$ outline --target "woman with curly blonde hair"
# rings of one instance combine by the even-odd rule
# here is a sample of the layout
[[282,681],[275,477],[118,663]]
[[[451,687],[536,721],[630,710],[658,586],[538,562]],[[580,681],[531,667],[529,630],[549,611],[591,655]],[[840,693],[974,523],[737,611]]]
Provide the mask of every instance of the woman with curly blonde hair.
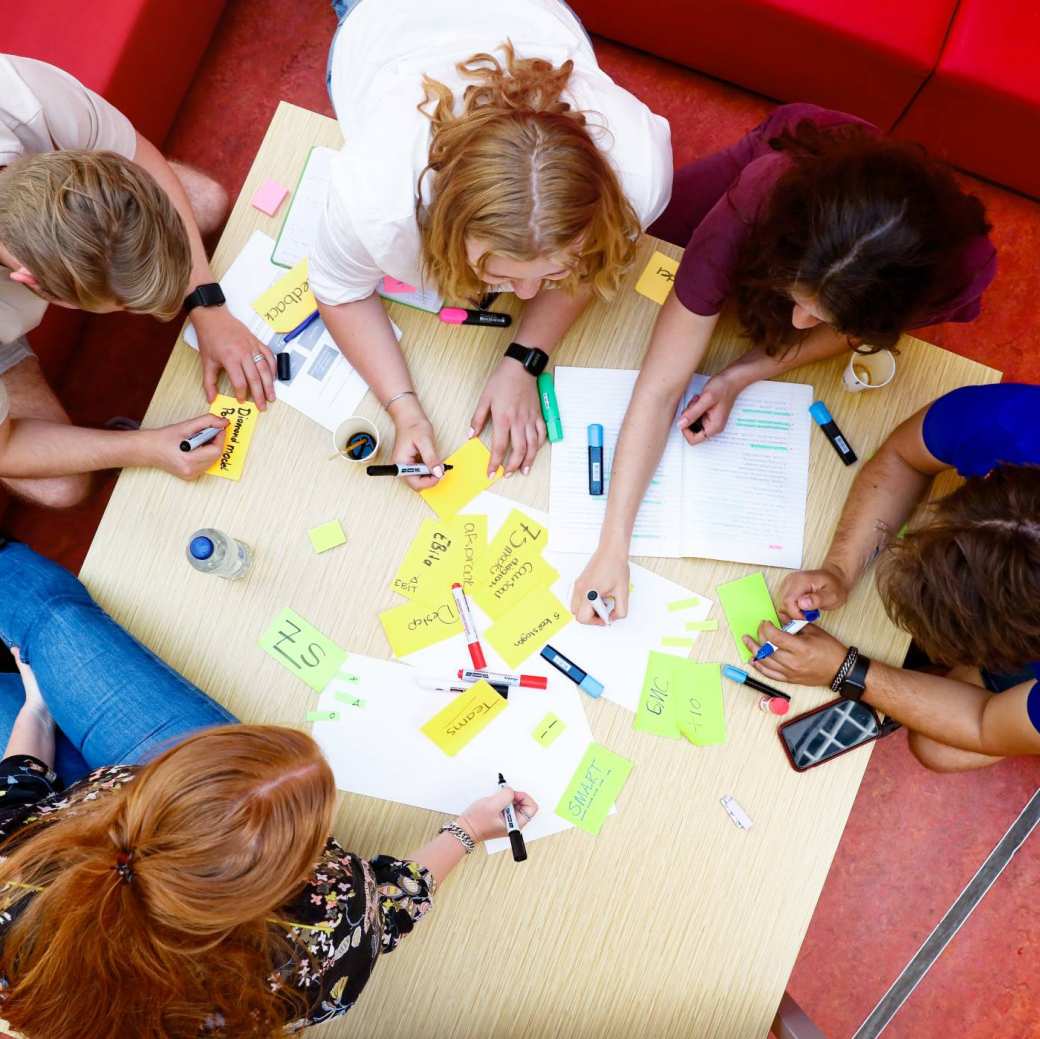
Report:
[[325,214],[310,264],[311,285],[330,333],[395,421],[395,461],[426,463],[434,475],[412,480],[419,489],[442,476],[441,453],[377,293],[384,276],[432,291],[452,304],[473,307],[490,289],[509,288],[527,304],[513,343],[491,375],[470,419],[470,435],[479,435],[489,419],[494,427],[490,468],[527,472],[546,436],[534,380],[554,348],[592,298],[610,298],[632,261],[637,236],[662,212],[670,196],[672,167],[668,124],[602,72],[580,22],[561,0],[437,0],[360,0],[334,5],[343,18],[330,54],[329,88],[346,143],[334,161]]

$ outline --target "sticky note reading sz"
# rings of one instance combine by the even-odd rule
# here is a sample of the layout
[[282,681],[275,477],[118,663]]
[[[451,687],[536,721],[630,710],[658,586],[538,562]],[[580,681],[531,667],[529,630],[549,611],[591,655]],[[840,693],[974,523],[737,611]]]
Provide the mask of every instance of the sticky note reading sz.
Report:
[[742,641],[743,635],[751,635],[757,642],[759,626],[764,619],[779,627],[779,621],[762,573],[756,572],[739,579],[719,585],[716,590],[737,649],[742,661],[748,661],[752,655]]
[[673,286],[679,262],[656,250],[640,276],[635,287],[636,291],[659,304],[664,304]]
[[319,694],[342,666],[347,657],[346,653],[303,618],[290,609],[284,609],[260,639],[258,644],[280,664],[305,682]]
[[515,668],[530,655],[541,650],[557,631],[563,628],[572,620],[572,615],[548,587],[527,596],[511,610],[486,630],[486,639],[511,669]]
[[306,256],[252,303],[253,310],[276,332],[285,333],[292,331],[317,309],[317,304],[309,285],[308,264]]
[[559,817],[594,835],[598,833],[611,808],[624,785],[633,766],[632,762],[614,753],[600,744],[591,742],[568,786],[556,807],[555,812]]
[[454,756],[506,708],[506,701],[486,682],[481,680],[451,701],[448,705],[421,727],[420,731],[435,743],[447,756]]
[[223,433],[224,447],[218,460],[206,471],[208,475],[213,475],[236,481],[240,479],[259,413],[257,406],[251,400],[240,403],[233,397],[218,394],[209,408],[210,413],[227,419],[229,424]]
[[421,496],[440,518],[453,516],[462,510],[472,499],[492,485],[504,473],[501,466],[492,477],[488,477],[487,470],[490,460],[490,452],[478,438],[473,437],[443,461],[453,466],[436,485],[420,492]]

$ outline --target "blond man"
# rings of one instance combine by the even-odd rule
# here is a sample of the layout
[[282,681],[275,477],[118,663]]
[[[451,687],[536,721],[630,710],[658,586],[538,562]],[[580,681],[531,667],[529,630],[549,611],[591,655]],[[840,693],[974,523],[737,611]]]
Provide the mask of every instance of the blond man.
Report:
[[181,452],[178,443],[207,424],[222,425],[205,417],[158,430],[124,432],[75,429],[45,380],[24,336],[41,322],[47,303],[98,312],[129,310],[171,320],[187,305],[199,336],[206,396],[212,401],[221,369],[226,372],[238,398],[251,395],[262,408],[273,396],[274,357],[222,305],[201,237],[218,226],[227,209],[226,195],[216,183],[194,170],[165,160],[119,111],[60,69],[28,58],[0,54],[0,481],[16,494],[49,506],[67,506],[83,498],[89,489],[88,473],[101,469],[134,465],[157,466],[189,479],[209,466],[220,449],[220,440],[194,452]]

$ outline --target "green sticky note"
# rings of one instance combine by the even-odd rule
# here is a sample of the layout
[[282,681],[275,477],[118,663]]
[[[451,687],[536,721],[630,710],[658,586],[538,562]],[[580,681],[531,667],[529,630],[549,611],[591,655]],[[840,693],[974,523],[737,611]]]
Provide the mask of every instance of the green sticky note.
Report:
[[757,642],[759,626],[764,619],[779,627],[779,621],[763,576],[761,572],[755,572],[742,578],[719,585],[716,590],[739,655],[742,661],[749,661],[751,654],[742,641],[743,635],[751,635]]
[[347,539],[339,520],[333,520],[309,530],[308,535],[315,553],[321,553],[345,543]]
[[687,637],[666,636],[662,638],[662,645],[673,648],[692,648],[695,643],[694,639]]
[[534,739],[543,747],[549,747],[562,732],[566,726],[556,714],[549,712],[541,720],[535,728],[532,734]]
[[598,833],[611,808],[624,785],[633,766],[632,762],[614,753],[600,744],[592,742],[587,749],[568,786],[556,807],[555,812],[561,818],[594,835]]
[[299,677],[314,690],[320,693],[342,666],[347,657],[346,653],[299,615],[287,608],[278,615],[258,642],[261,648],[288,670]]
[[677,740],[680,735],[675,715],[675,703],[687,681],[688,667],[692,662],[675,656],[653,651],[649,652],[642,690],[633,725],[634,729]]
[[338,691],[333,694],[334,699],[353,707],[363,708],[367,701],[354,695],[343,691]]
[[307,712],[306,720],[311,722],[326,721],[337,721],[340,717],[339,712],[335,711],[325,711],[313,710]]
[[680,733],[690,742],[698,746],[705,746],[723,743],[726,736],[720,668],[719,664],[682,661],[688,665],[688,680],[674,704],[674,716]]
[[699,597],[695,596],[690,598],[675,600],[667,604],[667,609],[671,612],[675,612],[690,608],[699,605],[703,600]]
[[707,620],[687,622],[685,626],[686,631],[709,632],[718,630],[718,620]]

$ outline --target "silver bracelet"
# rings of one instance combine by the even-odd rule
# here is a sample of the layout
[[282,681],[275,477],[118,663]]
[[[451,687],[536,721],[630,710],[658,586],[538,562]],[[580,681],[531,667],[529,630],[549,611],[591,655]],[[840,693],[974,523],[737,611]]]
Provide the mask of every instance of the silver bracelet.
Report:
[[418,396],[415,390],[405,390],[394,395],[388,400],[384,406],[384,411],[389,411],[390,406],[397,400],[407,395]]
[[852,669],[855,665],[859,655],[858,647],[852,646],[848,650],[844,660],[842,664],[835,675],[830,687],[833,692],[840,692],[843,684]]
[[467,855],[475,849],[476,845],[472,837],[460,826],[455,822],[445,823],[440,829],[439,833],[447,832],[457,839],[463,846]]

